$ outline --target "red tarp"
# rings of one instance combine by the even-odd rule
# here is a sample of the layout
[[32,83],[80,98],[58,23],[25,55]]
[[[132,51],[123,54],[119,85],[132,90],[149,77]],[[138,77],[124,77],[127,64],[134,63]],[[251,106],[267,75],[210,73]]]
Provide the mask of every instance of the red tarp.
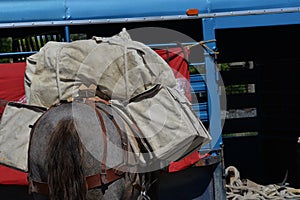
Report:
[[190,76],[188,58],[190,53],[188,49],[183,47],[177,47],[175,48],[163,49],[159,49],[155,50],[157,54],[159,54],[169,65],[172,69],[173,71],[179,87],[182,91],[185,91],[185,95],[191,102],[192,100],[190,86]]
[[[23,63],[20,63],[0,64],[0,100],[15,101],[23,103],[25,102],[24,80],[24,75],[25,71],[26,63],[22,62]],[[0,116],[1,118],[3,112],[4,106],[0,106]]]
[[[23,62],[21,63],[0,64],[0,100],[5,99],[3,100],[10,101],[14,101],[18,102],[25,103],[24,79],[26,63]],[[16,170],[0,165],[0,184],[5,184],[24,185],[28,185],[27,178],[27,174],[23,172]],[[0,102],[0,118],[3,112],[5,106],[1,105],[1,100]]]
[[[188,59],[189,55],[189,50],[183,47],[177,47],[175,48],[165,49],[161,49],[155,50],[169,65],[172,69],[176,78],[179,89],[184,92],[185,96],[191,101],[192,101],[192,99],[190,87],[190,76]],[[168,167],[169,172],[174,172],[182,170],[196,163],[197,162],[201,159],[201,155],[199,153],[197,149],[196,151],[187,156],[179,161],[173,162],[170,163],[169,168]]]

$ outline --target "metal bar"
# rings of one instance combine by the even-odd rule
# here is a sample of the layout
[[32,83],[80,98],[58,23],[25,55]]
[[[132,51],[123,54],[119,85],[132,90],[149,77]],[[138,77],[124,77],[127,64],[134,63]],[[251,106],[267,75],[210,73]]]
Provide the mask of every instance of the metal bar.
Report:
[[20,51],[19,48],[18,40],[14,39],[12,41],[12,51]]
[[196,82],[205,82],[205,75],[203,74],[192,74],[191,73],[190,78],[191,83]]
[[300,12],[300,7],[286,7],[288,8],[283,8],[265,9],[250,10],[236,11],[225,12],[207,13],[198,15],[199,18],[214,18],[218,17],[237,16],[253,15],[272,14],[288,13],[295,12]]
[[203,18],[213,18],[231,16],[259,15],[265,14],[288,13],[296,12],[300,12],[300,7],[288,7],[286,8],[262,9],[254,10],[234,11],[228,12],[224,12],[208,13],[200,14],[197,16],[175,15],[176,16],[161,16],[147,17],[125,18],[99,19],[74,20],[52,21],[30,22],[3,23],[0,24],[0,28],[12,28],[29,27],[52,26],[63,26],[76,25],[99,24],[124,23],[137,22],[165,21],[174,20],[196,19]]
[[32,51],[28,52],[14,52],[4,53],[0,53],[0,57],[2,58],[6,57],[10,57],[23,56],[27,56],[31,55],[35,53],[37,53],[37,51]]
[[35,44],[36,49],[34,50],[39,50],[40,47],[39,42],[38,36],[34,36]]
[[26,51],[32,51],[32,48],[29,42],[29,41],[28,37],[26,37],[24,38],[26,46]]
[[53,34],[50,34],[50,39],[51,41],[55,41],[54,36]]
[[17,41],[17,45],[18,51],[22,52],[23,51],[22,46],[22,41],[18,39],[15,41]]
[[40,40],[41,47],[45,45],[44,38],[44,36],[42,35],[39,36],[39,42]]
[[[158,44],[145,44],[148,46],[152,48],[159,47],[178,47],[178,43],[160,43]],[[194,45],[198,43],[199,42],[182,42],[184,43],[179,43],[184,46]]]
[[[213,149],[218,148],[222,145],[222,131],[221,108],[221,104],[219,92],[218,79],[219,79],[218,72],[216,69],[216,64],[213,57],[206,52],[205,54],[206,82],[208,95],[208,99],[209,129],[208,129],[212,137],[212,141],[206,146],[208,146]],[[204,40],[214,40],[215,38],[214,26],[215,20],[210,18],[211,19],[203,19],[203,34]],[[215,48],[215,42],[207,44],[211,50]]]
[[65,26],[65,38],[66,42],[70,42],[70,35],[69,26]]
[[195,111],[196,114],[199,119],[203,122],[208,122],[208,115],[207,111],[200,111],[202,112],[198,111]]
[[44,35],[45,41],[46,44],[49,40],[48,35],[46,34]]
[[2,23],[0,24],[0,28],[11,28],[30,27],[51,26],[63,26],[78,25],[107,24],[120,23],[141,22],[162,21],[180,20],[189,19],[196,19],[200,17],[198,16],[194,16],[178,15],[176,16],[166,16],[148,17],[128,18],[122,18],[102,19],[94,19],[76,20],[72,20],[52,21],[30,22],[26,22],[6,23]]
[[22,51],[28,51],[28,48],[27,48],[25,39],[19,39],[22,47]]
[[196,103],[192,105],[193,110],[198,111],[207,111],[208,107],[208,103],[206,102],[202,103]]
[[33,38],[34,37],[28,37],[29,42],[31,47],[30,51],[37,50],[34,45]]
[[207,91],[207,88],[205,84],[203,83],[201,84],[191,84],[192,86],[192,93],[196,93],[203,92]]
[[205,62],[200,62],[196,63],[189,63],[190,66],[194,66],[205,65]]
[[62,40],[61,34],[57,34],[56,37],[56,41],[61,42]]

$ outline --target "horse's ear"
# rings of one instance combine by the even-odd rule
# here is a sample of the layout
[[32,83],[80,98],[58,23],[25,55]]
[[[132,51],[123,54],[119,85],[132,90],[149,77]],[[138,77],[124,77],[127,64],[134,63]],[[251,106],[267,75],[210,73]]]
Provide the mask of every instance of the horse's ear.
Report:
[[79,97],[83,98],[87,98],[94,97],[96,92],[97,86],[93,84],[92,84],[88,87],[84,84],[82,84],[79,88],[79,89],[78,93]]
[[90,84],[90,85],[88,88],[85,84],[81,84],[79,88],[79,90],[94,90],[94,92],[97,88],[98,87],[94,84]]
[[96,91],[97,87],[95,84],[91,84],[88,89],[91,90],[92,90]]
[[79,88],[79,90],[87,90],[88,88],[86,85],[82,84],[81,84]]

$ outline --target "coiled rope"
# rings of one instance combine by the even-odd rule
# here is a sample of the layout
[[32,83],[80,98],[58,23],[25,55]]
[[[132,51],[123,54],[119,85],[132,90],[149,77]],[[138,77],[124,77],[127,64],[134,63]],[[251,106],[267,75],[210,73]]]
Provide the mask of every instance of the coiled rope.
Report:
[[283,185],[272,184],[264,186],[256,183],[250,180],[246,179],[241,180],[239,171],[234,166],[230,166],[225,169],[226,185],[226,196],[228,200],[266,200],[270,199],[279,200],[285,200],[289,199],[294,200],[300,200],[300,189],[297,189]]

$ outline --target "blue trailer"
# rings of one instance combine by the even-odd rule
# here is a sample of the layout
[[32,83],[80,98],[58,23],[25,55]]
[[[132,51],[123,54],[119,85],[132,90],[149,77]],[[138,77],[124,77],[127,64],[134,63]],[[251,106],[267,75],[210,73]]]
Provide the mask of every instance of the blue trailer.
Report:
[[[200,118],[206,125],[212,137],[211,143],[198,151],[215,151],[217,156],[221,156],[221,160],[215,165],[201,170],[186,172],[185,177],[189,177],[196,173],[200,176],[190,191],[197,191],[197,187],[202,189],[202,193],[195,195],[193,199],[225,199],[223,170],[224,166],[233,165],[238,166],[244,175],[262,183],[280,182],[288,170],[291,183],[299,187],[300,183],[300,164],[294,158],[298,156],[292,142],[298,136],[297,115],[299,109],[297,105],[298,91],[295,69],[300,63],[299,55],[294,49],[300,45],[300,0],[275,0],[271,1],[235,0],[215,0],[199,1],[189,0],[183,1],[177,0],[153,1],[116,1],[47,0],[41,1],[31,0],[23,1],[17,0],[0,1],[0,38],[11,38],[12,48],[6,52],[0,52],[0,58],[9,58],[17,62],[38,51],[43,44],[51,40],[70,42],[74,35],[90,38],[95,35],[100,36],[110,36],[117,33],[124,27],[133,33],[140,28],[150,28],[157,27],[182,33],[191,40],[178,41],[185,46],[201,44],[203,48],[191,60],[190,65],[203,69],[198,73],[191,75],[191,85],[195,94],[206,99],[193,105]],[[179,38],[170,36],[169,41],[163,40],[141,40],[153,47],[171,47],[179,44],[173,42]],[[228,117],[231,109],[235,113],[249,109],[254,110],[254,115],[248,116]],[[197,181],[202,178],[208,180],[205,186]],[[167,177],[161,182],[168,181],[174,177]],[[166,191],[170,192],[169,188],[161,191]],[[245,132],[247,136],[241,137]]]

